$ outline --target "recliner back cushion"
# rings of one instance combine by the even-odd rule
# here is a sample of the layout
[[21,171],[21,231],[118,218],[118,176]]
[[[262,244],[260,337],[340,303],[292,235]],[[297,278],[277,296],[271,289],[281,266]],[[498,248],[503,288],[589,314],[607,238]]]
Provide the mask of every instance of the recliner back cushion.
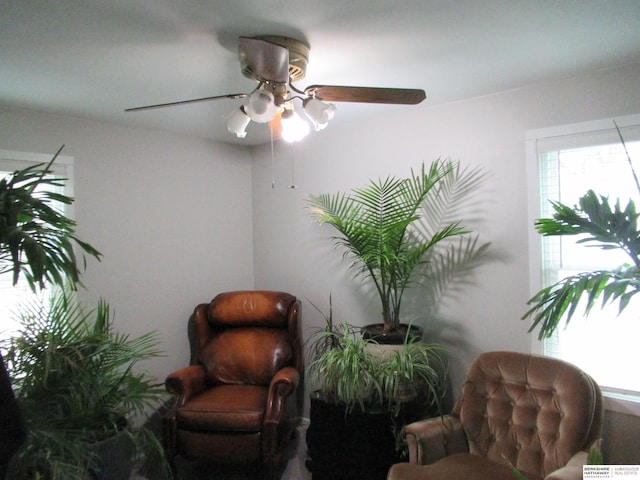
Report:
[[199,361],[204,365],[207,372],[207,382],[217,384],[244,384],[267,385],[278,370],[290,364],[292,360],[292,351],[287,330],[279,329],[252,327],[254,328],[230,328],[216,332],[204,348],[200,351]]
[[587,448],[596,438],[593,431],[594,422],[599,422],[601,405],[599,390],[590,377],[572,365],[552,358],[497,352],[480,355],[470,368],[454,411],[460,418],[467,436],[470,452],[490,459],[499,463],[505,463],[505,457],[520,470],[537,474],[542,477],[565,464],[576,451]]
[[296,298],[283,292],[260,291],[247,291],[245,292],[227,292],[217,295],[209,305],[208,318],[209,323],[214,326],[267,326],[283,328],[287,326],[289,308],[295,302]]

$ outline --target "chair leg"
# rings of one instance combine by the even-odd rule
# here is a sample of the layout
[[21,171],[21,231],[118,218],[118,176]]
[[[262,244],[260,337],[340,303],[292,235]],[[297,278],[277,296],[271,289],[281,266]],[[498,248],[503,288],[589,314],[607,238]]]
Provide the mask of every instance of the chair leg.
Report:
[[175,416],[175,411],[172,409],[163,416],[162,421],[162,437],[165,456],[171,470],[172,478],[177,478],[177,471],[175,461],[175,457],[177,453],[177,447],[176,443],[177,433],[177,428]]

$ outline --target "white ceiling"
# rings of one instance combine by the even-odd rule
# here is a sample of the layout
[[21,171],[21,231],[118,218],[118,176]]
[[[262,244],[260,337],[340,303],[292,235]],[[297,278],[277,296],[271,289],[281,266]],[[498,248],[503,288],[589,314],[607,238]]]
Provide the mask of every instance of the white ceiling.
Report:
[[[0,103],[137,126],[152,127],[251,146],[268,140],[268,127],[263,124],[250,124],[247,139],[237,139],[227,132],[223,115],[240,105],[241,100],[226,100],[125,114],[124,108],[252,90],[256,84],[241,75],[237,58],[237,40],[240,35],[276,34],[305,40],[311,48],[307,77],[296,86],[320,84],[421,88],[427,92],[427,105],[464,99],[583,72],[640,62],[640,0],[297,0],[0,0]],[[361,117],[417,107],[369,105],[341,103],[329,129]]]

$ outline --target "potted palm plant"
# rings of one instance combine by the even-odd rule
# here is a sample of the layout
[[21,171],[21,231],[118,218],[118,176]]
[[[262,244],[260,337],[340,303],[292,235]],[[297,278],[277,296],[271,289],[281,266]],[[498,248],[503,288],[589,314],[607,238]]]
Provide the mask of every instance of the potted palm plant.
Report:
[[462,254],[456,257],[460,265],[469,265],[485,252],[488,244],[477,247],[476,240],[458,220],[450,220],[450,216],[466,193],[474,189],[481,178],[477,171],[460,172],[459,162],[436,160],[428,168],[423,164],[419,171],[412,170],[409,178],[389,177],[372,181],[366,186],[347,193],[323,194],[309,197],[310,214],[321,224],[331,225],[339,234],[333,238],[335,246],[344,250],[344,254],[351,262],[349,266],[357,278],[361,277],[372,282],[380,299],[382,322],[365,326],[365,334],[385,343],[402,343],[408,326],[401,323],[401,311],[403,296],[408,288],[417,283],[440,282],[438,268],[448,263],[441,260],[451,256],[451,242],[446,242],[456,236],[468,239],[460,250]]
[[20,329],[19,334],[0,345],[6,353],[6,362],[27,427],[26,441],[12,459],[8,478],[84,479],[89,477],[128,480],[132,473],[134,459],[143,456],[156,462],[164,458],[161,444],[154,434],[143,425],[136,425],[151,409],[155,409],[166,397],[165,391],[138,367],[138,363],[159,356],[157,335],[151,332],[135,338],[115,332],[108,304],[101,300],[96,309],[86,311],[70,290],[60,290],[47,299],[36,298],[21,306],[17,313]]

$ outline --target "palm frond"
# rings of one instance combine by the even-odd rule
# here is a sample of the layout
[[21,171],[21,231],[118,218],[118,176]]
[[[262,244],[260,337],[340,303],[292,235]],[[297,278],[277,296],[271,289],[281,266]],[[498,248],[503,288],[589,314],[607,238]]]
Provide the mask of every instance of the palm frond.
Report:
[[48,164],[40,164],[13,172],[0,180],[0,272],[12,272],[14,285],[23,276],[32,290],[50,283],[61,285],[68,282],[74,285],[79,283],[80,270],[74,249],[76,245],[83,253],[82,260],[88,255],[100,260],[101,253],[89,244],[78,239],[75,235],[76,222],[56,210],[53,201],[68,205],[73,203],[73,198],[51,191],[50,187],[62,187],[67,179],[51,176],[51,166],[61,151],[61,148]]
[[549,338],[562,322],[567,325],[580,306],[581,302],[584,302],[583,313],[587,316],[600,298],[602,298],[601,306],[618,301],[619,305],[619,312],[625,309],[631,297],[640,291],[640,273],[636,267],[624,266],[615,270],[601,270],[569,276],[549,287],[542,289],[527,303],[533,306],[524,314],[523,319],[531,318],[533,322],[528,332],[540,328],[538,339]]
[[638,215],[634,203],[631,199],[623,210],[618,199],[612,208],[607,197],[597,195],[593,190],[589,191],[579,199],[579,206],[570,207],[559,202],[551,202],[555,212],[552,218],[543,218],[536,221],[535,225],[538,232],[545,236],[572,235],[586,235],[578,242],[599,247],[605,249],[620,249],[624,251],[636,266],[640,267],[640,234],[638,230]]
[[638,214],[632,199],[623,209],[618,199],[612,206],[608,197],[596,194],[593,190],[588,190],[579,200],[578,205],[571,207],[559,202],[551,202],[554,212],[552,218],[540,218],[535,223],[536,231],[545,236],[582,235],[577,243],[606,250],[618,249],[626,253],[633,265],[623,265],[613,270],[600,270],[582,273],[568,277],[538,292],[528,303],[533,306],[524,314],[523,319],[533,319],[530,332],[539,327],[539,339],[548,338],[561,323],[568,324],[578,309],[580,302],[584,302],[584,315],[588,315],[601,297],[601,307],[618,301],[618,312],[624,310],[633,296],[640,290],[640,234],[638,230]]

